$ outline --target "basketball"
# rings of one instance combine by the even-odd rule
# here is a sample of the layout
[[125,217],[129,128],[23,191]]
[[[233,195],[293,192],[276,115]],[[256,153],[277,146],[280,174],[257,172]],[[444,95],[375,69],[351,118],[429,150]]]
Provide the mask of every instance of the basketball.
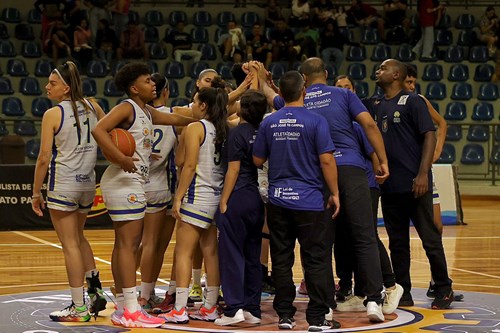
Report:
[[134,153],[136,148],[136,144],[134,139],[132,135],[126,130],[119,128],[115,128],[109,132],[109,133],[114,144],[124,155],[131,157]]

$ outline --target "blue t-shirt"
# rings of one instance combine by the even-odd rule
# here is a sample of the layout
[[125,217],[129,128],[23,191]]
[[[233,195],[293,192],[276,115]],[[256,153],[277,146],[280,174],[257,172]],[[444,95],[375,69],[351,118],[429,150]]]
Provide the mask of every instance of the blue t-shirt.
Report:
[[228,162],[236,161],[240,161],[240,168],[238,177],[233,192],[247,186],[251,186],[258,187],[257,176],[257,167],[254,165],[252,157],[252,149],[255,139],[257,130],[249,123],[243,123],[234,128],[229,131],[227,143],[228,147]]
[[368,180],[369,187],[379,189],[379,186],[376,180],[371,159],[371,154],[373,154],[374,150],[372,146],[369,142],[367,138],[364,130],[360,124],[356,122],[353,122],[354,127],[357,138],[365,158],[365,170]]
[[[343,165],[356,166],[364,169],[365,164],[358,141],[354,132],[352,123],[359,114],[367,111],[366,108],[357,96],[348,89],[333,87],[322,84],[315,84],[307,87],[304,103],[306,108],[323,116],[327,121],[331,138],[336,148],[335,155],[337,165],[341,166]],[[278,95],[274,100],[274,108],[277,110],[284,106],[284,100]]]
[[330,138],[328,127],[323,117],[309,111],[303,107],[284,107],[263,120],[259,128],[253,150],[254,155],[260,158],[268,158],[269,200],[272,204],[282,207],[297,210],[323,211],[324,207],[323,190],[323,177],[319,157],[322,153],[333,152],[335,148]]
[[[436,131],[426,104],[423,99],[416,94],[402,90],[399,94],[389,100],[384,97],[374,102],[373,108],[376,122],[382,134],[389,163],[390,177],[381,185],[382,193],[403,193],[412,191],[413,179],[417,176],[422,158],[422,152],[424,140],[424,133],[431,131]],[[429,190],[432,190],[432,177],[430,169],[429,172]]]

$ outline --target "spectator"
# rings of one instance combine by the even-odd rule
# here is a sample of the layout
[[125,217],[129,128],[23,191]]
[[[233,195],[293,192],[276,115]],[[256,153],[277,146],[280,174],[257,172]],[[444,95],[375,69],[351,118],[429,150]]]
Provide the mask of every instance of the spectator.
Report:
[[498,39],[497,35],[497,31],[499,27],[498,20],[495,10],[491,5],[486,8],[485,14],[481,18],[479,23],[480,35],[479,39],[488,46],[489,54],[492,58],[495,54],[497,49],[496,47],[496,43]]
[[82,11],[81,6],[81,1],[79,0],[68,0],[65,5],[64,12],[65,20],[70,26],[73,31],[76,26],[80,24],[80,23],[83,18],[87,18],[86,13]]
[[294,28],[303,26],[310,21],[310,8],[307,0],[292,0],[291,14],[290,14],[288,22],[290,27],[294,27]]
[[93,55],[93,51],[90,45],[91,32],[89,28],[88,22],[86,18],[83,18],[80,23],[80,24],[75,27],[73,38],[73,54],[76,60],[78,60],[84,70],[90,60],[91,62]]
[[331,0],[315,0],[311,6],[312,16],[312,22],[315,27],[325,27],[328,21],[333,19],[334,10],[335,6]]
[[113,50],[117,48],[118,44],[114,30],[110,28],[108,20],[102,18],[99,22],[99,28],[97,32],[96,41],[96,52],[99,59],[106,60],[109,65],[113,57]]
[[413,49],[413,53],[414,52],[424,60],[432,59],[433,48],[434,42],[434,27],[436,20],[437,14],[445,8],[441,5],[434,7],[434,0],[422,0],[418,2],[418,8],[421,30],[422,28],[422,35],[420,39]]
[[42,40],[47,40],[49,37],[50,23],[54,22],[57,19],[62,21],[63,14],[65,7],[65,0],[37,0],[34,4],[35,9],[39,11],[42,15],[42,27],[41,36]]
[[389,27],[393,28],[397,26],[400,26],[404,28],[406,33],[410,26],[410,21],[406,15],[406,11],[408,7],[407,0],[386,0],[383,7],[384,13],[384,17],[379,20],[378,30],[380,34],[380,37],[384,40],[386,35],[385,34],[385,27]]
[[146,49],[144,39],[144,33],[138,26],[137,22],[133,21],[129,21],[127,25],[127,29],[122,32],[120,39],[120,45],[117,51],[117,59],[121,60],[124,58],[140,59],[143,58],[146,60],[150,57]]
[[345,29],[347,29],[347,17],[348,17],[346,12],[344,6],[340,5],[339,6],[335,6],[333,10],[333,19],[336,23],[338,28]]
[[113,25],[117,38],[120,38],[122,32],[124,31],[129,20],[129,15],[128,17],[129,9],[131,4],[131,0],[116,0],[113,7],[111,9],[113,21]]
[[262,33],[261,29],[261,25],[258,23],[254,23],[252,30],[252,34],[248,37],[246,49],[248,61],[255,60],[265,64],[266,69],[272,61],[272,53],[270,47],[270,43],[267,39]]
[[362,2],[362,0],[352,0],[350,8],[346,11],[348,18],[348,22],[350,22],[358,25],[361,27],[376,27],[379,17],[376,9],[369,5]]
[[[317,46],[320,40],[320,36],[318,30],[311,28],[311,23],[306,23],[301,30],[295,36],[295,44],[299,46],[298,53],[303,61],[310,57],[316,57],[317,53]],[[294,49],[298,49],[295,46]]]
[[344,45],[349,43],[348,39],[341,33],[336,25],[332,22],[328,22],[320,37],[320,53],[322,58],[325,63],[333,62],[333,63],[338,72],[339,71],[344,60],[344,55],[343,53]]
[[292,56],[293,50],[292,48],[294,44],[295,37],[292,31],[287,25],[283,19],[279,19],[276,23],[276,28],[271,32],[272,54],[273,54],[272,58],[274,62],[286,59],[292,62],[293,61]]
[[95,41],[97,33],[98,28],[98,24],[101,19],[105,19],[110,20],[110,14],[108,10],[109,0],[84,0],[84,4],[90,9],[89,15],[90,19],[90,28],[92,32],[92,37],[93,41]]
[[276,22],[279,20],[284,20],[283,15],[281,9],[282,8],[278,5],[276,0],[269,0],[267,6],[265,10],[265,28],[275,28]]
[[52,55],[53,60],[55,65],[57,65],[57,62],[60,57],[71,56],[71,43],[67,33],[62,19],[57,19],[50,23],[49,30],[47,34],[47,40],[45,41],[47,52]]
[[231,59],[235,62],[242,62],[244,56],[244,52],[246,44],[246,39],[240,27],[238,27],[235,21],[231,20],[232,21],[228,21],[227,26],[228,33],[221,35],[219,40],[217,44],[223,56],[223,61],[227,62]]
[[193,57],[193,61],[197,62],[201,60],[202,53],[197,50],[192,50],[192,39],[190,34],[184,32],[185,25],[185,21],[179,21],[177,24],[175,29],[168,35],[167,39],[167,43],[171,44],[173,48],[173,56],[175,61],[179,62],[182,60],[182,56],[186,55],[187,56]]

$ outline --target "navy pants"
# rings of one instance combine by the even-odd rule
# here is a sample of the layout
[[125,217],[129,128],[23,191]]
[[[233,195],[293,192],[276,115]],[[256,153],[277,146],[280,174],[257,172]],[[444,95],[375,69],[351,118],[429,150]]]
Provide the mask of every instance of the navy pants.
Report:
[[218,244],[219,254],[219,265],[222,289],[226,306],[223,313],[227,316],[233,317],[240,308],[250,312],[257,317],[261,317],[260,303],[262,284],[262,277],[260,260],[262,237],[262,230],[264,222],[264,206],[257,188],[253,185],[236,190],[232,193],[228,202],[228,207],[226,213],[217,215],[217,224],[219,231],[219,240]]

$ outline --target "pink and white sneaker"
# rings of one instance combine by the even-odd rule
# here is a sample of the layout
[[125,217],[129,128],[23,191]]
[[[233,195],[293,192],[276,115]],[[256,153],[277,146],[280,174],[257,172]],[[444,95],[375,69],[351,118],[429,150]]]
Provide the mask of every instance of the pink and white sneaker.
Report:
[[132,313],[129,312],[127,308],[125,308],[121,321],[124,327],[128,327],[131,328],[135,327],[150,328],[160,327],[165,322],[162,318],[154,317],[148,314],[142,310],[138,310]]
[[112,323],[117,326],[123,326],[122,322],[123,314],[125,312],[116,310],[112,313],[110,318]]
[[195,312],[188,315],[192,319],[199,320],[208,321],[212,322],[220,318],[219,311],[218,313],[217,305],[215,305],[209,309],[205,308],[204,304]]
[[158,318],[162,318],[165,322],[170,323],[182,324],[186,324],[190,321],[189,320],[188,312],[185,306],[181,310],[177,310],[174,308],[170,311],[166,313],[158,315]]

